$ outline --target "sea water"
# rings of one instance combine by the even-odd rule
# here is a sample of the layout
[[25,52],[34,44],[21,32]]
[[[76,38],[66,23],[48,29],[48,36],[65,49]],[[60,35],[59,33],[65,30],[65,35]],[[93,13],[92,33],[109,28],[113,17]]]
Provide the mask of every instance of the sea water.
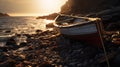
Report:
[[16,16],[18,17],[0,17],[0,45],[3,45],[5,43],[3,42],[5,39],[6,38],[13,35],[14,34],[24,34],[22,33],[30,34],[34,33],[36,29],[37,30],[40,29],[41,30],[45,30],[46,28],[45,27],[46,23],[45,23],[44,19],[36,19],[36,17],[20,17]]

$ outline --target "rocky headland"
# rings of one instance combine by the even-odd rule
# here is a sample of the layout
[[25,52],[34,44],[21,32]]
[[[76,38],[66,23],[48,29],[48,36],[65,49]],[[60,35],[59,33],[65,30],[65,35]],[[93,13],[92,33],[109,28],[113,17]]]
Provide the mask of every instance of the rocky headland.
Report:
[[7,14],[7,13],[0,13],[0,17],[10,16]]
[[104,10],[109,9],[120,6],[119,2],[120,4],[120,1],[118,0],[98,0],[100,1],[96,0],[68,0],[65,5],[63,5],[61,9],[61,13],[70,14],[74,14],[75,15],[80,14],[84,14],[84,15],[92,13],[96,13]]
[[53,20],[57,17],[58,13],[54,13],[52,14],[51,14],[43,16],[39,16],[35,19],[44,19]]

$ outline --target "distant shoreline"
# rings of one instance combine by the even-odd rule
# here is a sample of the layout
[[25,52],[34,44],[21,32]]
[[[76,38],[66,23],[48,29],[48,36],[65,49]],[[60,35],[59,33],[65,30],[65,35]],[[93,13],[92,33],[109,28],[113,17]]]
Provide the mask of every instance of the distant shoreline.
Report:
[[55,13],[47,15],[43,16],[39,16],[35,18],[37,19],[42,19],[53,20],[57,17],[58,13]]
[[0,17],[8,17],[11,16],[6,13],[0,13]]

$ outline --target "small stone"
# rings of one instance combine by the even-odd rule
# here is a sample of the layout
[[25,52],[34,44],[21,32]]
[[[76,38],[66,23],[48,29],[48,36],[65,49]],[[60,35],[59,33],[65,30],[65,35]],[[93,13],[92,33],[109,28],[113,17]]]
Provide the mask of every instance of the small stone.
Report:
[[77,64],[74,62],[73,62],[68,65],[74,66]]
[[87,66],[87,63],[89,62],[85,61],[84,60],[83,66]]
[[27,61],[22,61],[26,64],[31,64],[31,62]]
[[15,67],[24,67],[23,63],[21,61],[18,65],[17,63]]
[[23,47],[27,45],[27,43],[26,42],[22,42],[21,44],[20,42],[20,47]]
[[44,62],[42,63],[41,63],[39,67],[56,67],[54,66],[53,65],[48,63],[49,62]]
[[15,42],[14,38],[10,38],[8,41],[7,39],[6,46],[8,46],[8,49],[18,49],[19,47],[17,45],[16,40]]
[[6,30],[5,33],[11,33],[11,31],[10,30]]
[[15,61],[11,59],[5,61],[1,63],[0,62],[0,67],[15,67]]
[[42,33],[42,30],[36,30],[36,33]]
[[82,63],[78,63],[80,64],[77,64],[77,67],[82,67]]
[[27,57],[24,55],[18,55],[23,59],[25,59]]
[[12,38],[10,38],[6,43],[6,45],[16,45],[16,41]]

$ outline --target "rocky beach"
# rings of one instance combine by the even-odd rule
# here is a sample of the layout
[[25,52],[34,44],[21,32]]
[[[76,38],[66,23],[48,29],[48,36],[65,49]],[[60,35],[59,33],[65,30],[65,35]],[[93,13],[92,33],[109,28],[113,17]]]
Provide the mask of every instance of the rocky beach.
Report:
[[[9,39],[7,41],[5,45],[4,46],[0,46],[0,67],[107,67],[106,61],[103,49],[92,46],[89,44],[85,43],[81,43],[81,42],[68,39],[61,35],[60,34],[57,30],[53,29],[55,30],[48,30],[44,31],[40,30],[36,30],[36,33],[34,34],[17,34]],[[108,34],[104,35],[105,46],[107,51],[107,55],[109,59],[111,67],[113,67],[118,64],[119,64],[119,53],[120,49],[119,45],[112,43],[112,40],[114,40],[114,38],[119,38],[120,35],[118,31],[117,32],[109,33],[109,36]],[[20,40],[19,42],[18,44],[18,40]]]

